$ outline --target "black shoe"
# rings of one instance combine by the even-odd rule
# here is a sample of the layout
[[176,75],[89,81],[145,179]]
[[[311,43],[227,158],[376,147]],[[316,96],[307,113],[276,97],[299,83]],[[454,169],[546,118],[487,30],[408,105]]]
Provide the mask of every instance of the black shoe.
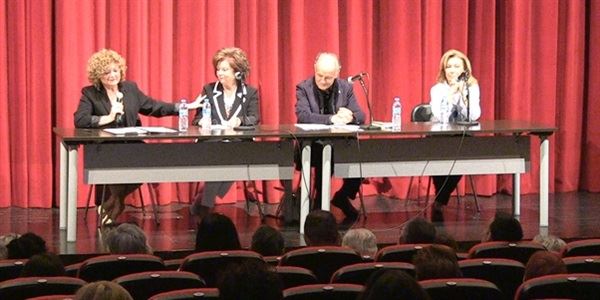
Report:
[[347,197],[343,195],[338,192],[339,193],[336,193],[331,201],[331,204],[341,209],[344,214],[346,219],[354,221],[358,218],[358,212],[354,207],[349,201],[348,197]]

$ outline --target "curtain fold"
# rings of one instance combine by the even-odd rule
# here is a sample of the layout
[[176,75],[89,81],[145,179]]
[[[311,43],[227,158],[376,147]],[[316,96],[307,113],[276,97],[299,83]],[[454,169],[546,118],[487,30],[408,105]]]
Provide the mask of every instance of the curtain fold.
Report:
[[[51,127],[71,127],[82,87],[87,85],[86,63],[91,54],[102,48],[112,48],[124,56],[128,64],[127,79],[135,81],[147,95],[170,102],[196,98],[204,84],[216,80],[211,59],[217,49],[228,46],[236,46],[246,50],[252,67],[248,83],[258,87],[261,95],[261,119],[264,124],[294,124],[295,84],[313,74],[314,57],[322,50],[339,53],[342,66],[341,78],[364,71],[370,74],[369,86],[374,119],[390,120],[392,98],[398,94],[402,99],[404,120],[408,122],[413,106],[429,101],[429,89],[435,82],[441,54],[452,47],[467,53],[473,63],[473,75],[478,78],[481,90],[482,120],[503,119],[527,120],[556,126],[560,129],[551,138],[550,190],[557,192],[581,190],[600,192],[600,182],[594,178],[600,166],[600,100],[594,84],[600,82],[599,47],[595,42],[600,36],[600,0],[581,1],[553,0],[544,1],[526,0],[487,1],[479,0],[328,0],[320,1],[232,0],[214,1],[60,0],[3,0],[0,4],[0,107],[6,116],[0,120],[0,133],[7,141],[0,146],[0,207],[50,207],[58,196],[58,149]],[[390,180],[372,179],[365,190],[367,194],[384,193],[401,198],[406,196],[408,178]],[[522,193],[537,193],[539,186],[539,140],[534,138],[532,144],[532,164],[529,172],[522,176]],[[478,191],[485,195],[513,189],[509,176],[477,176]],[[181,196],[184,202],[194,194],[194,186],[179,184],[180,196],[172,184],[160,184],[159,203],[166,204]],[[176,126],[176,118],[143,118],[146,125]],[[277,201],[282,193],[274,191],[277,181],[257,185],[266,191],[269,201]],[[361,106],[368,113],[366,100],[358,84],[354,89]],[[230,192],[225,201],[244,198],[240,186]],[[80,205],[84,205],[87,190],[80,179]],[[463,182],[459,187],[461,194],[470,191]]]

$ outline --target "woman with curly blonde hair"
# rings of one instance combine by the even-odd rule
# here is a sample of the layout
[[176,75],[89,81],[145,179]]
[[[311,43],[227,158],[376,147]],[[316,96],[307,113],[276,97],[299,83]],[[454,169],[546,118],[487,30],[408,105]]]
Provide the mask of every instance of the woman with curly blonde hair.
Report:
[[[133,81],[124,81],[127,68],[125,59],[114,50],[102,49],[92,55],[88,61],[87,67],[88,79],[91,85],[83,88],[79,104],[74,116],[75,128],[96,128],[137,126],[141,124],[138,114],[157,117],[172,115],[178,115],[179,105],[156,100],[145,95]],[[136,189],[140,184],[123,184],[119,185],[109,185],[107,190],[108,198],[101,209],[100,205],[102,196],[98,197],[98,191],[105,188],[97,189],[96,203],[103,225],[112,223],[123,211],[125,197]],[[200,108],[200,100],[188,104],[190,109]]]

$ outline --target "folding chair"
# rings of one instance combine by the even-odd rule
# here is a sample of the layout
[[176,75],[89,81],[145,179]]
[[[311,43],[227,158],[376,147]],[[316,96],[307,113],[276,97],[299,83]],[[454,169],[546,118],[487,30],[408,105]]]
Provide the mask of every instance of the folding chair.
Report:
[[419,283],[432,300],[443,300],[466,299],[475,299],[498,300],[502,299],[502,292],[492,283],[481,279],[465,278],[451,278],[447,279],[433,279],[420,281]]
[[121,276],[134,273],[149,271],[161,271],[165,270],[165,266],[161,258],[153,255],[145,254],[131,254],[127,255],[119,254],[113,254],[109,255],[104,255],[87,259],[81,265],[76,276],[88,282],[103,280],[107,280],[109,281]]
[[283,300],[341,300],[356,299],[363,290],[365,288],[361,285],[349,284],[316,284],[312,285],[304,285],[283,290]]
[[337,270],[331,277],[331,283],[347,283],[364,285],[372,274],[378,270],[382,269],[391,270],[399,270],[405,272],[414,278],[415,274],[415,270],[414,265],[404,262],[369,262],[367,263],[359,263],[343,267]]
[[594,299],[598,299],[600,288],[600,275],[594,274],[577,273],[575,274],[557,274],[538,277],[523,282],[517,291],[514,300],[520,300],[554,298],[562,298],[582,300]]
[[0,260],[0,282],[11,279],[18,278],[24,265],[28,260],[26,259],[8,259],[4,260]]
[[600,274],[600,256],[576,256],[572,257],[566,257],[562,259],[565,264],[569,273],[587,273]]
[[192,300],[195,299],[219,299],[219,292],[217,288],[194,288],[190,289],[175,290],[158,294],[151,297],[150,300],[181,300],[188,299]]
[[26,277],[7,280],[0,283],[0,299],[5,299],[18,300],[49,295],[71,295],[75,294],[77,290],[87,283],[81,279],[63,276],[59,276],[57,277]]
[[465,278],[475,278],[485,280],[493,283],[502,291],[504,299],[513,299],[515,293],[520,284],[522,283],[525,270],[525,266],[520,262],[512,259],[496,258],[483,258],[479,259],[468,259],[460,261],[458,263],[462,273]]
[[584,240],[574,241],[569,243],[563,248],[562,253],[562,257],[581,256],[594,256],[592,255],[600,256],[600,239],[586,239]]
[[302,267],[312,271],[316,275],[318,282],[323,283],[329,282],[332,275],[335,271],[344,266],[362,262],[361,256],[353,250],[345,247],[333,246],[317,246],[315,247],[307,247],[287,252],[282,258],[280,264],[282,266],[293,266]]
[[241,250],[234,250],[230,251],[211,251],[196,253],[190,255],[186,257],[181,265],[180,270],[190,272],[196,274],[205,280],[207,287],[216,287],[217,279],[220,273],[227,268],[227,265],[231,263],[238,263],[245,260],[255,260],[264,261],[261,255],[253,251]]
[[544,246],[538,243],[529,241],[510,242],[502,241],[494,241],[492,242],[484,242],[473,246],[469,251],[469,258],[504,258],[516,260],[524,264],[525,266],[532,254],[538,251],[547,251]]
[[284,289],[304,285],[317,284],[317,279],[313,272],[307,269],[301,267],[287,266],[278,266],[274,268],[283,283]]
[[414,255],[425,247],[429,246],[431,244],[399,244],[385,247],[379,250],[375,256],[375,262],[401,262],[412,263],[412,259]]
[[152,271],[130,274],[119,277],[113,280],[127,290],[134,299],[146,300],[155,295],[170,291],[194,288],[201,288],[205,287],[204,281],[195,274],[189,272],[177,271]]

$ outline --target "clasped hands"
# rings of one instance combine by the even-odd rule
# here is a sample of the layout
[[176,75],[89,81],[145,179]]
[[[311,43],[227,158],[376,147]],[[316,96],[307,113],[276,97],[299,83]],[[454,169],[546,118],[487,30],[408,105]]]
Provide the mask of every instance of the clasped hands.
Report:
[[335,125],[344,125],[349,123],[352,122],[353,118],[353,112],[350,110],[344,107],[340,107],[337,113],[331,117],[331,122]]
[[[466,105],[466,100],[463,94],[465,87],[465,82],[463,81],[454,81],[450,83],[450,87],[449,96],[446,98],[450,100],[449,104],[453,105],[457,105],[461,98]],[[453,96],[457,94],[461,96],[457,98]]]

